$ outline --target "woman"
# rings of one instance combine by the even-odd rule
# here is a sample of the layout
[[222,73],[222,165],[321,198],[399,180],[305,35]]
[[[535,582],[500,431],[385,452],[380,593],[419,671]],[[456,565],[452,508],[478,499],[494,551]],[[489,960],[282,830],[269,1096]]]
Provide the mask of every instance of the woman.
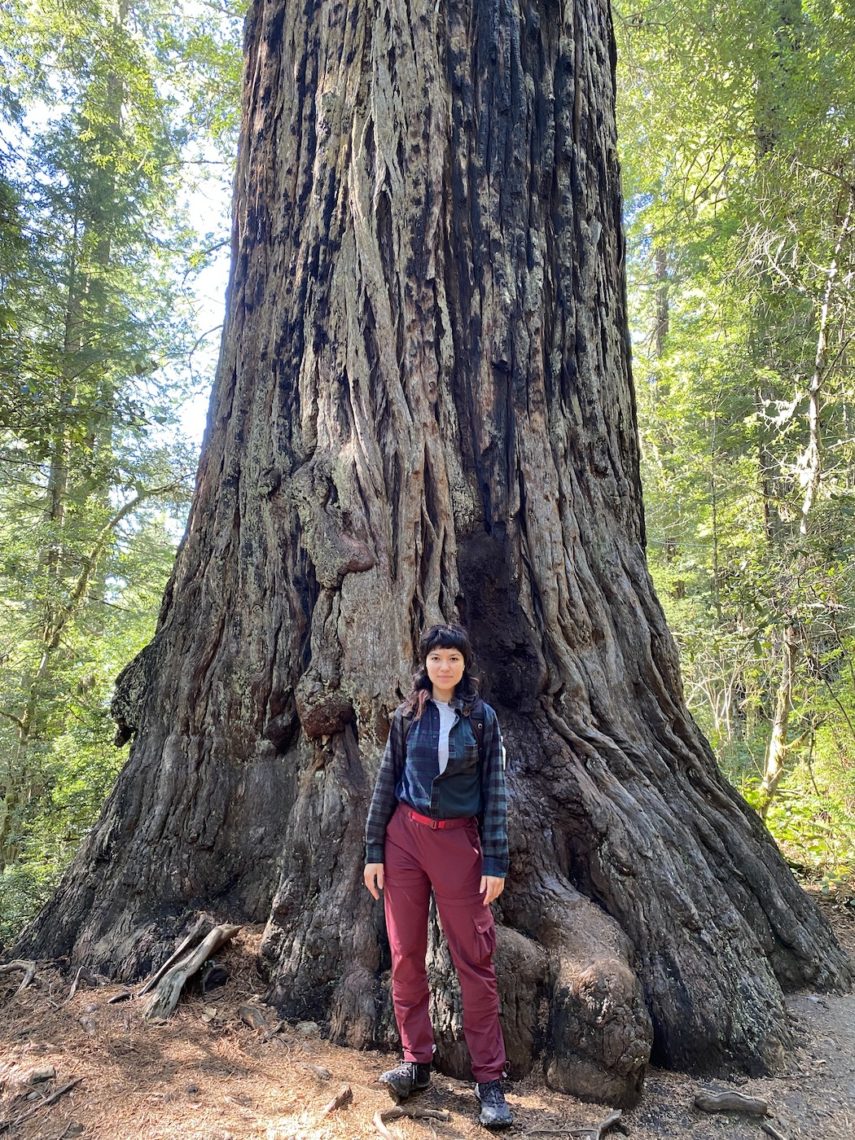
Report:
[[422,636],[419,647],[420,667],[408,698],[395,712],[367,819],[365,885],[376,900],[383,889],[387,929],[392,955],[392,996],[405,1061],[379,1077],[397,1102],[430,1085],[430,1067],[435,1047],[428,1010],[429,995],[426,965],[428,910],[432,890],[461,987],[464,1029],[480,1104],[480,1122],[489,1128],[504,1128],[513,1122],[500,1084],[506,1062],[494,968],[495,930],[490,904],[502,893],[508,862],[504,753],[496,713],[479,698],[471,670],[473,655],[467,633],[457,625],[433,625]]

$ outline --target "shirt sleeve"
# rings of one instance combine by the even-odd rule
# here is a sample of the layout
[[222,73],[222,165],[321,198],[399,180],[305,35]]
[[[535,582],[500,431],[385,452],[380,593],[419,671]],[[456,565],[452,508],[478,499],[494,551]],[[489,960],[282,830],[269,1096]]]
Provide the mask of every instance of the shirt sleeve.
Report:
[[405,744],[402,713],[399,708],[394,714],[377,777],[367,817],[365,833],[365,863],[382,863],[384,859],[385,835],[386,827],[397,805],[395,790],[403,770],[405,755]]
[[508,874],[509,862],[507,827],[507,797],[505,777],[505,752],[497,717],[491,706],[485,706],[484,749],[483,769],[481,775],[482,797],[482,810],[480,822],[480,831],[483,856],[483,875],[504,877]]

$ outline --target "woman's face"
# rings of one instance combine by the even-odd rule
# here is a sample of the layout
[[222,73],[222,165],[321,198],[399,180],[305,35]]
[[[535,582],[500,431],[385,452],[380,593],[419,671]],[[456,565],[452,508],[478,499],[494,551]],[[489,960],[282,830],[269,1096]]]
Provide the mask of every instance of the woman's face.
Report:
[[428,653],[425,664],[428,677],[431,682],[433,690],[433,696],[437,699],[447,701],[453,696],[455,688],[463,676],[465,665],[463,654],[459,650],[452,648],[438,648],[433,649]]

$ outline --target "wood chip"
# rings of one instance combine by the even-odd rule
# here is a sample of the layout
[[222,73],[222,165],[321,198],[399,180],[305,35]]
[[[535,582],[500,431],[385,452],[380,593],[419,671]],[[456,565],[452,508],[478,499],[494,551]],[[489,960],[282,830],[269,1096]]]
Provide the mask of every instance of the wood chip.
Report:
[[78,969],[69,991],[66,1001],[71,1001],[76,994],[83,969],[81,965]]
[[702,1092],[696,1095],[694,1101],[694,1106],[708,1113],[723,1112],[731,1111],[760,1116],[765,1116],[768,1111],[768,1106],[766,1101],[751,1097],[734,1090],[726,1090],[719,1093]]
[[351,1086],[348,1083],[341,1086],[336,1097],[323,1107],[320,1114],[321,1119],[336,1110],[351,1103],[353,1099],[353,1094]]
[[54,1066],[49,1065],[41,1068],[36,1068],[29,1071],[24,1078],[26,1084],[34,1084],[55,1079],[56,1073]]

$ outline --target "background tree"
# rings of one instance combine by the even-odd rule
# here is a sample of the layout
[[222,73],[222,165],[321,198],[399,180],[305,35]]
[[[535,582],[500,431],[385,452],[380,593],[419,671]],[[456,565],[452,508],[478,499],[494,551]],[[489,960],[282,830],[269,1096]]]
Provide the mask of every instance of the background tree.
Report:
[[[189,305],[187,273],[204,259],[177,197],[190,179],[188,162],[214,135],[195,112],[197,89],[212,65],[198,41],[157,2],[106,4],[94,0],[69,11],[65,5],[5,5],[0,20],[0,46],[10,85],[0,103],[5,123],[1,190],[4,209],[0,251],[0,705],[0,936],[19,928],[92,821],[122,761],[112,748],[109,700],[114,674],[151,635],[156,605],[174,555],[176,518],[186,512],[193,455],[178,426],[178,410],[188,391],[187,356],[197,335]],[[178,85],[169,78],[178,57],[185,63]]]
[[[518,1075],[540,1057],[552,1086],[625,1103],[637,1097],[648,1059],[709,1069],[734,1064],[756,1071],[775,1063],[789,1038],[781,987],[844,984],[847,962],[756,817],[724,780],[682,700],[676,653],[646,571],[634,397],[629,372],[614,112],[614,46],[608,6],[600,0],[571,5],[462,4],[296,5],[260,0],[249,12],[227,325],[191,517],[152,642],[123,675],[116,711],[137,740],[102,815],[51,902],[23,937],[20,950],[89,961],[127,978],[162,958],[198,907],[267,924],[262,953],[282,1012],[328,1018],[332,1037],[356,1046],[391,1039],[378,913],[360,887],[364,806],[392,707],[407,686],[415,637],[423,622],[460,615],[470,628],[507,736],[512,792],[512,880],[501,902],[500,968],[509,1052]],[[443,949],[433,938],[441,1064],[460,1070],[459,1009]]]
[[[853,757],[852,510],[852,190],[855,180],[852,146],[852,14],[847,6],[828,3],[677,5],[658,1],[621,9],[622,124],[631,220],[628,256],[652,566],[670,623],[681,645],[690,704],[721,753],[727,772],[762,810],[793,859],[824,872],[829,883],[849,876],[855,863]],[[669,327],[663,339],[656,304],[662,288],[656,249],[668,248]]]

